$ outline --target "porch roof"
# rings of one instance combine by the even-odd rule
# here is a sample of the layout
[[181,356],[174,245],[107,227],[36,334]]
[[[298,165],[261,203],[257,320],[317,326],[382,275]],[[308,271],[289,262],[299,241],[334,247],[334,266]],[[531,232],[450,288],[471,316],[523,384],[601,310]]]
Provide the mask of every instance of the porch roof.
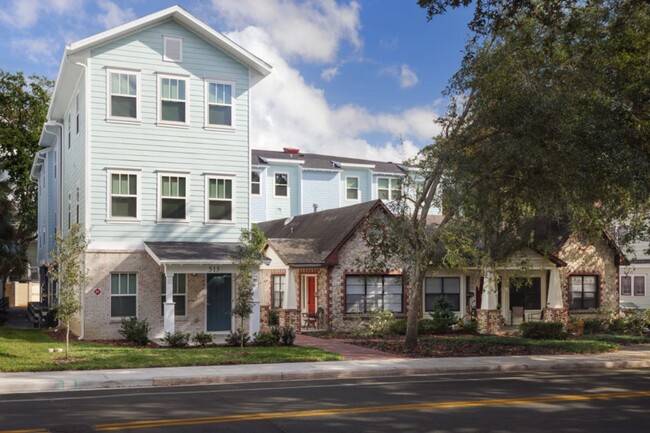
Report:
[[144,242],[145,249],[150,256],[160,265],[171,264],[229,264],[233,263],[237,254],[237,247],[241,244],[237,243],[186,242]]

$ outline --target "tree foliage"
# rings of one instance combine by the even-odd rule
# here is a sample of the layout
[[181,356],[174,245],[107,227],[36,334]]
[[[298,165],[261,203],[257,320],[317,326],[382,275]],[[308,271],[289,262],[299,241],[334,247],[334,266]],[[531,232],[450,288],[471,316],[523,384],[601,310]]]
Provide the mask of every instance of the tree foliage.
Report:
[[83,258],[88,242],[86,235],[81,225],[74,224],[66,235],[56,234],[56,249],[51,253],[52,261],[49,267],[49,274],[52,280],[59,283],[58,301],[55,306],[57,319],[66,326],[66,359],[69,352],[69,342],[70,324],[82,307],[81,302],[82,290],[87,280],[87,275]]
[[[7,176],[9,189],[3,187],[2,200],[10,202],[13,219],[10,223],[13,227],[12,239],[15,245],[13,261],[26,262],[26,254],[27,244],[35,238],[37,219],[37,185],[30,180],[30,172],[33,160],[38,148],[39,137],[45,120],[53,83],[48,79],[34,75],[27,78],[20,72],[13,74],[0,69],[0,177]],[[7,277],[7,270],[2,269],[3,282]],[[9,216],[3,214],[3,219]]]
[[[410,286],[406,350],[415,348],[417,341],[417,315],[421,307],[422,281],[427,270],[470,263],[486,271],[493,269],[496,262],[531,240],[535,234],[524,223],[544,217],[547,224],[564,224],[596,233],[620,220],[636,223],[634,233],[646,233],[650,186],[650,3],[635,0],[419,0],[430,20],[453,8],[474,7],[464,59],[445,92],[450,101],[447,113],[439,119],[443,131],[409,165],[413,168],[405,181],[407,191],[395,206],[396,219],[391,228],[393,245],[385,251],[403,259]],[[443,206],[444,216],[433,222],[428,212],[438,199]]]
[[232,310],[232,314],[239,318],[240,322],[238,333],[240,337],[240,345],[243,349],[245,342],[246,334],[243,328],[245,320],[249,318],[253,311],[253,301],[254,279],[253,271],[259,268],[263,257],[262,250],[266,242],[263,232],[256,226],[249,230],[242,229],[235,263],[237,268],[236,282],[237,286],[236,295]]

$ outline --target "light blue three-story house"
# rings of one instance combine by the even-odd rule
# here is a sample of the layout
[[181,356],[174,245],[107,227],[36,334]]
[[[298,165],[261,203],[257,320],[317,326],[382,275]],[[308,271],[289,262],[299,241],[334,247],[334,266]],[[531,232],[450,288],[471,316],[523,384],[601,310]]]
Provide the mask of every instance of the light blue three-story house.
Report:
[[[84,339],[118,338],[122,318],[134,316],[149,321],[153,337],[162,337],[165,331],[228,333],[235,327],[230,311],[235,289],[234,255],[241,229],[250,227],[249,174],[251,160],[250,125],[251,88],[272,71],[269,65],[179,7],[175,6],[66,46],[41,140],[42,149],[35,159],[32,175],[39,183],[39,261],[44,266],[48,264],[55,229],[65,233],[74,223],[81,223],[91,240],[84,260],[90,279],[83,292],[83,309],[75,331]],[[259,326],[259,309],[257,304],[247,330],[255,332]]]

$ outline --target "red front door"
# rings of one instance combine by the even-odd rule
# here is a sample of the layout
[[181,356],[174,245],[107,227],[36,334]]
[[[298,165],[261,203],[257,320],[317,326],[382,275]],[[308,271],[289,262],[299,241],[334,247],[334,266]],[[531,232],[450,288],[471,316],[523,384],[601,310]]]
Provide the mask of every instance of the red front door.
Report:
[[316,314],[316,298],[315,294],[316,286],[316,276],[307,276],[307,291],[308,309],[308,313],[312,314]]

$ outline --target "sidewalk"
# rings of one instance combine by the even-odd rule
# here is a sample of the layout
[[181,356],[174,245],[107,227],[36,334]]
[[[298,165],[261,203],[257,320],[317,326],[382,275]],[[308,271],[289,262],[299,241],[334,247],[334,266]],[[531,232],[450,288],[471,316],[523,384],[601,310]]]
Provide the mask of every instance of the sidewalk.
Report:
[[139,387],[152,387],[257,382],[269,382],[295,380],[360,378],[372,377],[401,376],[423,374],[467,373],[510,371],[534,371],[617,368],[650,368],[650,344],[630,347],[614,353],[595,355],[521,356],[505,357],[468,357],[462,358],[392,359],[352,360],[333,362],[271,364],[254,365],[254,369],[249,365],[132,369],[25,373],[0,373],[0,394],[28,392],[37,392]]

